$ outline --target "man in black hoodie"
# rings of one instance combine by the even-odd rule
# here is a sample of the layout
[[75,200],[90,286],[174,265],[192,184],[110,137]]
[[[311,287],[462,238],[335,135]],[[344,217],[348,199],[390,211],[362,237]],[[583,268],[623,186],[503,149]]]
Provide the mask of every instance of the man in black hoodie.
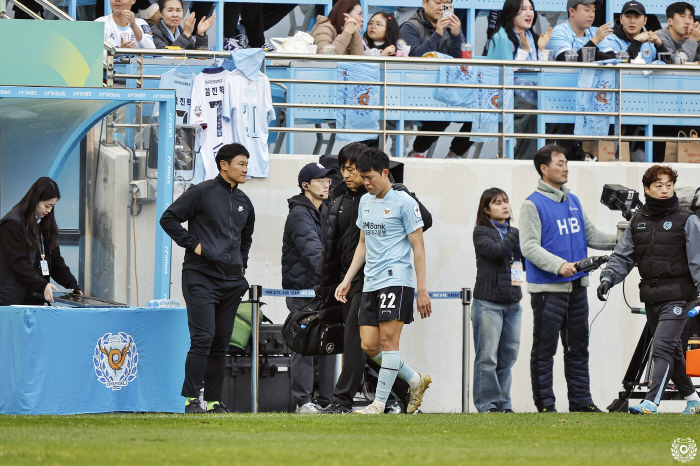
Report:
[[[298,184],[303,192],[288,199],[289,211],[284,230],[282,254],[282,285],[284,289],[300,290],[313,288],[315,269],[321,256],[322,218],[326,208],[322,201],[327,200],[331,182],[328,176],[336,173],[336,169],[327,169],[319,163],[309,163],[302,168],[298,176]],[[302,414],[317,414],[321,409],[312,398],[314,373],[314,357],[302,355],[292,352],[291,359],[292,392],[297,406],[296,412]],[[335,370],[335,355],[318,356],[319,376],[319,402],[325,406],[331,404]],[[310,300],[304,298],[287,297],[286,304],[291,313],[300,309]]]
[[[241,144],[228,144],[221,148],[215,158],[220,174],[215,178],[191,187],[166,210],[160,220],[161,227],[178,245],[186,249],[182,273],[182,289],[187,308],[191,345],[185,364],[185,378],[181,394],[187,398],[185,413],[205,413],[199,404],[200,389],[204,386],[204,398],[207,402],[207,412],[220,413],[229,411],[221,402],[225,368],[225,359],[238,306],[249,285],[244,277],[254,229],[255,214],[251,201],[238,187],[246,178],[249,153]],[[181,226],[188,221],[188,230]]]

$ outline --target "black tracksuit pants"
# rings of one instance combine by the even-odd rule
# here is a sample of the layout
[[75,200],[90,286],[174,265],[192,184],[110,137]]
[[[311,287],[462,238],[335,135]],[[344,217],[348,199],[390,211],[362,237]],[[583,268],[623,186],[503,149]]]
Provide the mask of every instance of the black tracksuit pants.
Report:
[[185,397],[199,397],[202,386],[204,387],[204,399],[208,401],[221,401],[223,384],[225,373],[225,359],[231,336],[237,309],[243,296],[248,289],[248,281],[244,278],[233,280],[224,280],[193,270],[182,270],[182,289],[187,308],[188,322],[191,344],[185,363],[185,377],[181,394]]
[[658,405],[669,378],[673,381],[681,395],[687,397],[696,391],[690,378],[686,373],[685,352],[681,339],[681,335],[688,318],[688,311],[693,308],[693,302],[679,301],[669,301],[664,303],[646,304],[647,324],[653,336],[652,362],[651,379],[646,399]]
[[358,323],[358,316],[362,292],[360,287],[342,306],[343,317],[345,321],[344,338],[344,349],[342,363],[342,370],[336,384],[334,392],[335,402],[349,409],[353,408],[353,400],[362,382],[366,360],[366,356],[361,347],[361,341]]
[[589,312],[586,288],[581,286],[579,279],[572,282],[572,290],[567,293],[531,293],[531,302],[534,320],[533,345],[530,364],[533,399],[538,410],[556,404],[553,389],[553,358],[557,350],[558,338],[561,337],[564,353],[565,375],[568,389],[569,409],[572,410],[593,404],[590,391],[588,342],[589,338],[588,318]]

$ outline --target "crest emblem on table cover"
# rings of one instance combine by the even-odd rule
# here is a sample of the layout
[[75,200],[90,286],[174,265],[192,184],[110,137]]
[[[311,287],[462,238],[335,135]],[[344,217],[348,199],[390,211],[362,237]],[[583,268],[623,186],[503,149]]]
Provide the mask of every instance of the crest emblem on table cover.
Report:
[[107,333],[97,340],[93,357],[93,364],[98,381],[102,383],[108,388],[115,390],[120,390],[125,387],[136,378],[137,374],[138,360],[138,352],[133,337],[123,332],[115,334]]

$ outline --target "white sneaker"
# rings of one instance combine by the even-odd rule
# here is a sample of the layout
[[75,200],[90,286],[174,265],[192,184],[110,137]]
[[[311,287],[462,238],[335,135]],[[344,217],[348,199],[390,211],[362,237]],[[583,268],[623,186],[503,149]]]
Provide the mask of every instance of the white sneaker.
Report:
[[299,414],[319,414],[319,410],[317,405],[312,402],[308,402],[300,407],[298,405],[295,412]]
[[371,415],[380,414],[384,414],[384,408],[380,406],[375,402],[372,403],[361,410],[357,410],[353,412],[356,414],[366,414]]

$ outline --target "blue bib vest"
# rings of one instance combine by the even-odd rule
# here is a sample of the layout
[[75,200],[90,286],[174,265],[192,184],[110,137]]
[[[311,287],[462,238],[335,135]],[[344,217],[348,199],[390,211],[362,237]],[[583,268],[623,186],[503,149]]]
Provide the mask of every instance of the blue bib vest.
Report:
[[[541,240],[541,246],[549,252],[573,264],[587,257],[587,241],[583,213],[578,197],[569,193],[566,202],[557,202],[536,191],[526,199],[533,202],[537,209],[541,222],[542,229]],[[540,269],[526,258],[527,282],[535,284],[563,283],[573,281],[587,274],[580,272],[571,277],[564,277]]]

